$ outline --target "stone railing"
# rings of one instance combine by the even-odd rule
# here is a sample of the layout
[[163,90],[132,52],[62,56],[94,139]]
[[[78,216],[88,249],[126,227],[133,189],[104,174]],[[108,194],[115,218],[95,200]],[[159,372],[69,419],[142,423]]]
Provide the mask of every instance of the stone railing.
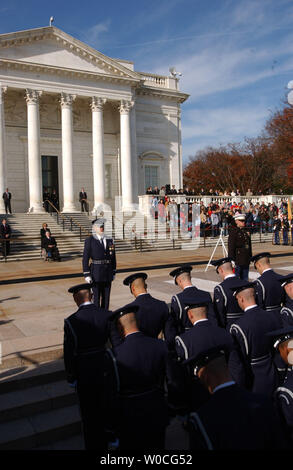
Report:
[[174,77],[158,75],[157,74],[141,73],[140,74],[142,81],[143,79],[143,84],[146,86],[152,87],[165,88],[172,90],[179,90],[178,85],[178,79]]
[[[249,197],[245,196],[211,196],[207,195],[205,196],[175,195],[168,195],[171,201],[175,200],[177,204],[185,203],[187,199],[192,202],[195,202],[199,204],[203,203],[204,206],[208,206],[210,203],[215,202],[221,205],[225,203],[228,204],[235,202],[238,203],[243,202],[246,204],[252,203],[253,204],[262,203],[266,204],[274,203],[278,206],[283,200],[287,202],[290,197],[291,202],[293,197],[292,195],[265,195],[259,196],[255,195]],[[139,198],[139,208],[141,212],[145,215],[149,215],[149,210],[153,197],[160,199],[159,195],[154,196],[152,195],[140,195]]]

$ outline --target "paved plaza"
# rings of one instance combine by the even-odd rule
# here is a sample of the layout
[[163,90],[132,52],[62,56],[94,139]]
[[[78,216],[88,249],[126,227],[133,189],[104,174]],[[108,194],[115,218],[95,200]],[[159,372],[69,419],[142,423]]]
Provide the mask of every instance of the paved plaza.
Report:
[[[45,263],[41,261],[14,262],[0,265],[0,338],[2,349],[2,359],[1,370],[26,365],[30,365],[61,358],[63,345],[63,323],[65,318],[76,310],[76,306],[71,295],[67,291],[70,286],[83,282],[81,263],[81,257],[59,263]],[[178,288],[168,274],[175,265],[185,263],[195,264],[192,273],[193,283],[199,288],[212,292],[219,279],[212,266],[205,273],[205,266],[211,254],[212,248],[206,248],[191,252],[183,250],[142,253],[123,253],[117,255],[118,267],[118,272],[112,286],[110,309],[115,309],[133,300],[128,287],[123,285],[123,280],[131,270],[146,270],[148,274],[147,282],[149,291],[154,297],[170,302],[172,295],[178,293]],[[272,266],[279,272],[285,274],[293,270],[293,248],[284,246],[273,247],[270,243],[255,246],[254,253],[262,251],[270,250],[272,254],[279,255],[271,259]],[[253,268],[250,272],[250,280],[255,279],[257,275]],[[222,257],[222,250],[218,249],[215,257]]]

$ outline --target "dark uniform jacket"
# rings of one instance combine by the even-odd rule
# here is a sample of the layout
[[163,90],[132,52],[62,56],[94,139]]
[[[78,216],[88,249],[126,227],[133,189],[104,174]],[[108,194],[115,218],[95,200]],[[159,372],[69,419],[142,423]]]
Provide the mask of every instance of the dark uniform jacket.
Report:
[[[203,320],[197,322],[187,331],[181,335],[176,337],[175,342],[176,353],[180,363],[192,357],[196,356],[197,352],[205,348],[210,349],[216,346],[221,345],[225,346],[230,351],[233,347],[233,342],[230,334],[225,329],[215,326],[208,320]],[[177,396],[177,401],[184,403],[187,410],[197,410],[209,397],[209,393],[203,386],[199,380],[198,377],[194,376],[193,370],[189,367],[184,366],[180,364],[181,372],[175,363],[170,372],[173,387],[174,389],[176,384]],[[173,383],[177,381],[181,383]]]
[[270,268],[269,270],[265,272],[258,278],[255,281],[256,302],[261,309],[266,310],[276,310],[281,308],[281,305],[284,294],[283,287],[282,289],[281,284],[278,280],[281,276],[275,272]]
[[286,325],[293,325],[293,299],[289,299],[288,296],[283,307],[280,312],[282,323]]
[[293,428],[293,366],[288,366],[286,375],[283,385],[277,388],[274,397],[277,403],[279,411],[290,431],[292,434]]
[[[161,331],[165,332],[165,326],[169,316],[169,310],[166,303],[153,297],[148,293],[137,296],[135,300],[128,305],[139,306],[139,310],[135,314],[137,321],[139,330],[147,336],[157,338]],[[111,329],[111,340],[113,347],[117,346],[123,341],[113,322]]]
[[185,307],[189,303],[195,302],[199,297],[203,302],[205,299],[208,304],[208,317],[212,324],[217,325],[217,322],[210,293],[199,289],[195,286],[191,286],[186,288],[178,294],[173,296],[171,302],[171,317],[173,321],[178,335],[182,334],[186,330],[190,329],[192,327],[192,323],[190,321],[186,312]]
[[[83,272],[85,277],[90,275],[94,282],[112,282],[116,269],[116,260],[115,249],[114,244],[112,239],[106,238],[106,249],[105,251],[104,243],[100,241],[92,236],[90,236],[85,240],[83,256]],[[89,266],[90,258],[92,262]]]
[[190,435],[191,449],[198,450],[202,449],[217,450],[256,450],[267,449],[267,450],[288,448],[288,441],[285,436],[278,416],[270,400],[264,396],[252,393],[234,384],[215,391],[211,396],[208,402],[203,405],[196,413],[192,413],[190,418],[192,426]]
[[100,355],[101,350],[103,350],[107,341],[109,333],[109,320],[110,312],[103,309],[99,309],[93,304],[88,304],[82,306],[73,314],[64,320],[64,360],[66,373],[68,382],[72,383],[76,380],[85,383],[95,383],[97,379],[95,377],[95,372],[98,366],[97,359]]
[[239,319],[243,315],[243,311],[240,308],[236,299],[231,289],[235,285],[239,283],[239,279],[234,275],[228,277],[218,285],[214,288],[214,308],[217,319],[219,326],[226,328],[229,330],[230,326],[234,321]]
[[120,403],[118,421],[118,430],[121,448],[136,449],[159,447],[163,445],[165,428],[168,422],[167,408],[165,402],[163,386],[166,372],[167,356],[167,348],[164,341],[145,336],[141,331],[126,336],[125,341],[114,350],[120,383]]
[[[269,338],[266,334],[270,331],[280,329],[282,325],[278,311],[267,312],[256,306],[244,312],[243,317],[231,325],[230,330],[235,342],[239,357],[238,368],[239,366],[239,375],[234,378],[238,384],[244,386],[254,392],[270,396],[277,387],[279,382],[277,369],[273,361],[274,359]],[[235,367],[237,367],[237,361],[235,360]]]
[[231,227],[228,239],[228,257],[235,261],[236,266],[246,266],[248,267],[250,263],[250,259],[252,255],[251,240],[250,234],[247,228]]

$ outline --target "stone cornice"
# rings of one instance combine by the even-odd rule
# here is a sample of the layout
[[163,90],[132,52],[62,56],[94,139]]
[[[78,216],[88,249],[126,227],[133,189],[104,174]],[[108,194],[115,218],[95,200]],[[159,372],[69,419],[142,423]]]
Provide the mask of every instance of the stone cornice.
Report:
[[137,96],[148,95],[154,96],[154,97],[163,99],[167,99],[181,103],[182,103],[188,99],[189,95],[175,90],[172,90],[164,88],[156,88],[145,86],[141,86],[135,90]]
[[79,78],[92,79],[98,81],[108,81],[113,83],[117,83],[122,82],[129,85],[136,86],[139,82],[139,80],[130,79],[115,75],[110,75],[97,72],[93,72],[87,71],[53,66],[21,61],[17,60],[7,59],[0,58],[0,69],[4,68],[8,70],[22,70],[30,72],[44,72],[44,73],[60,75],[70,77],[75,77]]

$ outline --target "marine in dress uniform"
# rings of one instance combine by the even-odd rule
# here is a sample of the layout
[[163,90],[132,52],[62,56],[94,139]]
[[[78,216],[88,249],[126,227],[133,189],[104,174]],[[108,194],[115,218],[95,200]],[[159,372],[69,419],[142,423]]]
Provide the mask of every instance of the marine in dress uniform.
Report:
[[209,400],[196,411],[190,414],[190,448],[194,450],[257,450],[288,449],[289,444],[271,400],[266,397],[248,391],[240,387],[232,380],[227,363],[227,350],[221,343],[209,349],[209,345],[202,343],[198,346],[193,357],[189,358],[186,362],[194,371],[210,394]]
[[250,259],[252,255],[251,238],[249,230],[245,226],[245,214],[239,214],[233,217],[237,226],[235,227],[232,226],[229,233],[228,242],[228,255],[235,263],[235,273],[238,278],[248,281],[249,267]]
[[94,304],[98,307],[108,309],[109,307],[111,284],[115,276],[116,270],[116,260],[115,249],[113,239],[105,237],[104,232],[104,227],[106,220],[103,218],[99,218],[93,222],[93,235],[89,237],[85,240],[82,264],[83,262],[83,272],[86,282],[93,283]]
[[256,301],[257,305],[264,310],[270,311],[275,310],[280,310],[284,294],[279,280],[281,276],[278,274],[271,268],[269,259],[272,255],[268,252],[262,252],[255,255],[251,258],[251,262],[254,263],[254,267],[261,276],[254,281],[255,285]]
[[261,309],[256,304],[255,297],[254,284],[239,280],[238,286],[234,286],[232,289],[237,300],[244,313],[241,318],[231,325],[230,330],[234,340],[239,359],[238,367],[239,373],[235,379],[237,383],[256,393],[259,393],[271,396],[278,385],[279,379],[277,368],[274,362],[274,355],[271,349],[270,343],[266,334],[268,332],[281,327],[281,320],[279,314],[277,316],[275,311],[268,312]]
[[284,294],[286,297],[284,301],[283,306],[281,309],[280,313],[283,324],[293,325],[293,273],[292,273],[285,276],[280,276],[279,281],[284,291]]
[[279,411],[285,422],[288,429],[289,434],[291,434],[291,438],[293,438],[293,325],[286,325],[279,330],[271,332],[267,334],[274,340],[274,346],[280,353],[283,360],[287,365],[287,369],[285,379],[281,386],[277,388],[274,395]]
[[107,439],[105,430],[107,414],[106,398],[111,391],[105,390],[106,370],[107,357],[105,347],[109,332],[109,323],[112,313],[104,309],[98,309],[91,301],[91,284],[87,283],[71,287],[68,292],[72,293],[79,310],[64,320],[64,361],[67,380],[71,385],[76,387],[83,427],[83,432],[86,449],[105,450],[107,446]]
[[212,265],[216,267],[216,271],[222,279],[222,282],[214,288],[214,308],[219,326],[225,328],[229,331],[231,325],[234,321],[239,319],[243,314],[243,312],[239,306],[230,288],[238,284],[239,280],[233,272],[231,261],[232,258],[226,257],[218,260],[212,261]]
[[119,329],[124,340],[114,351],[120,383],[119,400],[118,432],[121,450],[129,449],[134,450],[158,450],[164,448],[165,430],[168,423],[167,407],[164,395],[164,381],[166,372],[167,356],[167,348],[164,341],[146,336],[138,329],[135,315],[140,307],[132,305],[127,305],[115,311]]
[[183,291],[173,296],[171,302],[171,311],[170,309],[171,317],[178,336],[192,327],[191,323],[184,308],[191,300],[194,301],[197,297],[201,299],[203,298],[206,300],[208,307],[208,318],[212,324],[217,325],[212,299],[210,293],[199,289],[196,286],[192,285],[191,278],[192,265],[184,265],[170,272],[170,276],[174,277],[175,284],[179,286]]
[[[168,338],[168,331],[165,333],[165,327],[169,317],[169,310],[166,303],[151,296],[147,291],[147,286],[145,282],[148,277],[146,273],[135,273],[126,277],[123,282],[124,286],[129,286],[131,294],[135,297],[135,300],[128,305],[139,306],[138,310],[136,313],[136,317],[139,330],[147,336],[157,338],[162,331]],[[111,333],[111,342],[114,347],[121,343],[122,339],[114,324]]]

